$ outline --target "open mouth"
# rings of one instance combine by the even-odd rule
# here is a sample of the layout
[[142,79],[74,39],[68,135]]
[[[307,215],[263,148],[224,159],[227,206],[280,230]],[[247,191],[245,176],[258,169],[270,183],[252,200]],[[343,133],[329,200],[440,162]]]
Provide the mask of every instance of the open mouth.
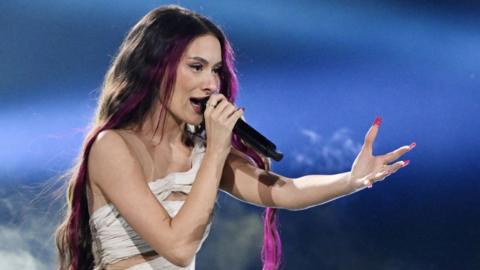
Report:
[[[205,105],[209,97],[210,96],[200,98],[194,97],[190,98],[190,102],[192,105],[194,111],[199,114],[202,114],[204,110]],[[203,106],[203,110],[202,108]]]

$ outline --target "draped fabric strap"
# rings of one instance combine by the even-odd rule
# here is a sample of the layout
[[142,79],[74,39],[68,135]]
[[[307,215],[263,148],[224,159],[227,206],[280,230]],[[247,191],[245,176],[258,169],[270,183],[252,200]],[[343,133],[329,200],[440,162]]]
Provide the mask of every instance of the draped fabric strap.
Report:
[[148,183],[149,186],[152,191],[157,197],[159,201],[163,201],[166,198],[173,192],[183,192],[188,194],[190,191],[196,175],[200,166],[200,160],[203,156],[204,153],[200,150],[198,145],[196,145],[193,150],[192,164],[192,168],[188,171],[182,172],[175,172],[168,175],[163,178],[152,181]]
[[[92,233],[93,243],[92,247],[95,260],[96,269],[103,269],[106,265],[116,263],[116,262],[149,252],[153,250],[130,226],[120,214],[113,204],[109,203],[97,209],[91,214],[90,221],[90,226]],[[149,182],[148,186],[171,217],[174,217],[182,207],[184,201],[174,201],[164,200],[173,192],[183,192],[187,194],[190,192],[206,149],[197,143],[192,152],[192,168],[184,172],[174,172],[162,178]],[[147,265],[154,264],[157,266],[153,269],[194,269],[195,259],[188,268],[180,268],[172,264],[163,258],[157,258],[141,264],[131,269],[151,269],[149,268],[137,268]],[[198,252],[209,233],[212,220],[210,220],[203,237],[198,247],[196,252]],[[165,264],[163,268],[157,264]]]

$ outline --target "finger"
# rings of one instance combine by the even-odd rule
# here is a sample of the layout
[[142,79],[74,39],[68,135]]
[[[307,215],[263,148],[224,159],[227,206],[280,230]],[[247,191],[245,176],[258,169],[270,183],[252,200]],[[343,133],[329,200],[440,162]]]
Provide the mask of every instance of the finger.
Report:
[[223,95],[221,94],[212,94],[207,101],[204,113],[207,117],[208,116],[213,112],[215,108],[222,98]]
[[222,100],[226,99],[226,97],[222,94],[218,93],[220,94],[213,94],[210,96],[208,102],[207,100],[207,105],[214,106],[218,105],[218,103]]
[[406,166],[411,162],[408,160],[404,160],[406,161],[400,161],[396,162],[393,164],[389,166],[390,175],[391,174],[392,174],[399,170],[399,169],[404,167]]
[[383,181],[384,179],[397,171],[401,168],[405,167],[409,164],[409,160],[404,160],[406,161],[399,161],[391,165],[385,166],[375,172],[372,173],[366,176],[364,182],[363,180],[363,184],[369,187],[369,188],[372,187],[372,184],[379,181]]
[[225,111],[229,106],[233,106],[225,99],[221,99],[214,109],[212,115],[216,117],[221,118]]
[[396,160],[401,156],[415,147],[415,145],[417,144],[413,143],[412,144],[400,147],[395,150],[384,155],[381,157],[384,159],[384,163],[387,164],[392,162]]
[[376,172],[372,178],[376,183],[376,181],[380,181],[382,180],[386,177],[391,174],[391,169],[390,171],[389,166],[385,166],[385,167],[380,170],[381,171]]
[[370,188],[372,187],[373,183],[384,180],[388,175],[389,175],[387,171],[383,171],[382,173],[378,173],[374,176],[376,177],[366,177],[366,178],[363,182],[364,185]]
[[244,109],[242,108],[238,108],[227,120],[227,124],[229,128],[233,129],[234,125],[235,125],[239,118],[241,118],[244,112]]
[[381,119],[379,116],[377,116],[374,121],[372,125],[365,136],[364,145],[363,147],[371,154],[373,151],[373,144],[375,140],[378,133],[378,130],[382,120]]
[[222,94],[212,94],[209,99],[206,105],[205,113],[207,116],[213,113],[217,107],[218,105],[222,103],[222,101],[226,100],[226,97]]
[[389,166],[382,166],[382,167],[364,177],[363,184],[369,187],[371,187],[374,182],[380,181],[382,180],[390,174],[390,172],[388,169]]
[[222,111],[220,116],[223,121],[225,121],[234,113],[238,110],[233,104],[229,103]]

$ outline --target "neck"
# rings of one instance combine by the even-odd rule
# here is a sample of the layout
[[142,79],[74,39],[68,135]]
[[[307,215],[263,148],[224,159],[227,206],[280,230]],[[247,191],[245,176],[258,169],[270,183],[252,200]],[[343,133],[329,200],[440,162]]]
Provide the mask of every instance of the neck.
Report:
[[182,144],[182,134],[184,129],[185,123],[178,119],[174,117],[170,111],[166,108],[165,115],[165,120],[161,119],[160,114],[163,105],[159,103],[152,112],[148,114],[145,120],[136,131],[144,138],[148,141],[154,146],[161,146],[159,145],[167,146],[170,148],[174,148]]

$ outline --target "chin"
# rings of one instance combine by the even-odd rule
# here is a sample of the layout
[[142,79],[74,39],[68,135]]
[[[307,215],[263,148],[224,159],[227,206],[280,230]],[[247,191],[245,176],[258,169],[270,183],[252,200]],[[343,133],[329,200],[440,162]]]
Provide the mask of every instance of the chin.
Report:
[[199,115],[196,115],[196,117],[188,119],[188,120],[184,122],[187,124],[188,124],[196,126],[200,124],[203,120],[203,116]]
[[196,126],[200,125],[202,123],[203,119],[203,117],[200,117],[200,119],[192,122],[188,124],[190,124]]

